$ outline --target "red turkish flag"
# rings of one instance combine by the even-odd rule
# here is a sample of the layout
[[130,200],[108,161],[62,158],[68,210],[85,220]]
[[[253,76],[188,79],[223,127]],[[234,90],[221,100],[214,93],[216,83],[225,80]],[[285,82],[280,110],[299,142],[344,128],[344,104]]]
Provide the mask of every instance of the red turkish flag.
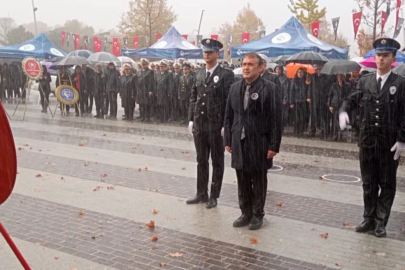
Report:
[[401,0],[397,0],[396,11],[396,20],[395,29],[397,29],[398,22],[399,18],[399,12],[401,5]]
[[362,12],[356,12],[358,13],[353,13],[353,19],[354,35],[355,33],[354,38],[356,39],[357,34],[359,27],[361,23]]
[[386,19],[386,12],[384,11],[382,11],[381,18],[381,24],[382,26],[381,31],[381,35],[383,35],[385,25],[387,17]]
[[157,33],[156,36],[156,41],[158,41],[162,36],[162,34],[161,33]]
[[251,33],[242,33],[242,44],[245,44],[249,42],[250,34]]
[[62,31],[62,45],[63,47],[65,42],[66,32],[64,31]]
[[192,43],[194,46],[196,42],[194,41]]
[[218,35],[211,35],[211,39],[218,40]]
[[113,53],[115,56],[119,56],[120,54],[120,45],[118,41],[118,39],[119,38],[115,37],[113,39]]
[[135,36],[133,39],[134,44],[133,45],[133,49],[138,49],[138,44],[139,36]]
[[73,35],[75,36],[75,50],[79,50],[80,48],[80,35],[78,34]]
[[186,34],[184,35],[182,35],[184,39],[186,39],[187,41],[188,35]]
[[312,23],[312,35],[317,38],[318,38],[319,32],[319,26],[320,22],[319,21],[317,22]]
[[97,52],[101,52],[101,40],[97,39],[99,38],[95,36],[94,38],[93,36],[94,46],[94,51]]

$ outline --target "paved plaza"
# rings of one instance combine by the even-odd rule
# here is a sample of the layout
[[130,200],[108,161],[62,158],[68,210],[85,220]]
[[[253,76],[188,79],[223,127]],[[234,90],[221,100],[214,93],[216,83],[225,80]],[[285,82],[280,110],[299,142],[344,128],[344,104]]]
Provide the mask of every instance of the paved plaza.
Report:
[[[18,155],[18,172],[16,185],[13,194],[0,208],[0,220],[11,235],[33,270],[210,269],[292,270],[319,269],[348,269],[405,270],[405,168],[403,159],[398,170],[398,184],[396,197],[387,229],[388,237],[380,239],[371,234],[358,234],[353,227],[362,221],[363,206],[357,147],[354,143],[341,143],[304,138],[283,137],[281,151],[275,159],[275,167],[268,174],[269,179],[264,228],[256,231],[231,226],[240,213],[237,197],[236,175],[230,164],[230,155],[226,153],[224,181],[217,208],[207,210],[204,204],[186,205],[185,200],[196,195],[196,155],[192,138],[186,128],[178,125],[104,120],[89,117],[78,118],[72,113],[64,119],[58,110],[54,119],[48,114],[40,113],[37,91],[31,93],[24,121],[22,121],[24,106],[20,106],[13,117],[14,103],[3,104],[12,118],[11,123]],[[1,236],[0,239],[0,270],[17,270],[22,268]],[[51,96],[51,107],[55,110],[56,98]],[[118,115],[123,115],[123,109],[119,107]],[[149,228],[151,220],[156,227]]]

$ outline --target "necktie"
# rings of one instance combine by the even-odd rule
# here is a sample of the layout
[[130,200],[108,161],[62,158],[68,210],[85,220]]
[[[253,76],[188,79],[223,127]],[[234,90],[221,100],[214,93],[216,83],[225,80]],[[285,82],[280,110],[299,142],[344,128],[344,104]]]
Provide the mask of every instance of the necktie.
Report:
[[377,83],[377,88],[378,92],[377,90],[378,93],[381,91],[382,79],[380,76]]
[[209,71],[207,71],[206,76],[205,84],[206,83],[207,84],[211,74]]
[[[244,95],[244,110],[246,110],[248,106],[249,96],[249,91],[251,87],[251,85],[247,85],[246,88]],[[241,139],[242,141],[245,137],[245,130],[244,126],[243,126],[241,134]]]

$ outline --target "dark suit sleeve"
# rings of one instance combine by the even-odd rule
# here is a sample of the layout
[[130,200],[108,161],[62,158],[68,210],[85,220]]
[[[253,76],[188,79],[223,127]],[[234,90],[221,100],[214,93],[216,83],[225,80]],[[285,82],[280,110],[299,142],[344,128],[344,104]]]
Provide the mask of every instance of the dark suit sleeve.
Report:
[[132,98],[134,98],[134,100],[137,96],[137,85],[138,85],[137,81],[138,79],[136,75],[134,75],[132,79]]
[[398,90],[399,91],[401,91],[400,98],[400,103],[398,107],[401,108],[399,114],[399,119],[400,123],[398,127],[398,132],[397,136],[396,141],[399,142],[405,143],[405,80],[402,80],[402,81]]
[[234,86],[232,86],[229,93],[227,100],[225,112],[224,123],[224,142],[225,146],[231,146],[232,144],[232,135],[231,131],[233,123],[234,113],[231,103],[232,95],[234,95],[236,92],[231,89],[234,89]]
[[281,92],[278,86],[274,85],[275,89],[270,94],[269,106],[270,110],[270,117],[268,117],[269,121],[270,131],[269,145],[268,150],[270,150],[278,153],[280,148],[282,133],[282,101]]
[[357,85],[356,89],[357,90],[353,92],[344,100],[343,100],[342,104],[339,110],[339,114],[343,112],[347,112],[347,113],[351,112],[351,110],[358,107],[360,103],[360,99],[361,99],[363,95],[364,83],[365,80],[364,79],[360,79]]
[[231,86],[234,82],[234,73],[229,71],[227,71],[227,74],[225,78],[224,76],[224,91],[225,97],[224,96],[225,103],[224,101],[223,111],[221,112],[222,118],[223,116],[222,122],[223,124],[224,120],[226,104],[230,91]]
[[289,90],[289,104],[295,104],[295,94],[296,90],[295,89],[295,85],[294,81],[291,81],[290,87]]
[[[196,86],[197,79],[195,79],[191,90],[190,104],[189,107],[189,114],[188,119],[189,121],[193,121],[194,117],[194,112],[195,106],[197,99],[197,84]],[[196,76],[197,78],[197,75]]]

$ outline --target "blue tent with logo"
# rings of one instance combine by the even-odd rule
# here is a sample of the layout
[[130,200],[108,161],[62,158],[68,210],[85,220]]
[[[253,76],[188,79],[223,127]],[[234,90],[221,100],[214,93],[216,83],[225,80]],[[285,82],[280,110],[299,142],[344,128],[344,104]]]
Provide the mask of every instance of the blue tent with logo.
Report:
[[[396,54],[396,56],[397,62],[404,63],[405,63],[405,54],[398,50]],[[375,50],[376,49],[373,49],[371,50],[367,53],[365,54],[363,58],[366,59],[370,57],[374,57],[376,55]]]
[[51,42],[46,35],[42,33],[32,39],[22,43],[10,46],[0,47],[0,58],[5,58],[22,59],[26,57],[31,57],[48,60],[55,58],[65,57],[67,54],[62,50]]
[[277,57],[281,55],[293,55],[300,52],[307,51],[319,52],[329,59],[348,59],[348,50],[344,49],[328,44],[323,41],[316,38],[305,30],[303,26],[295,17],[291,17],[281,28],[271,34],[260,39],[246,44],[233,47],[231,53],[232,58],[242,58],[246,53],[253,52],[260,53],[270,57]]
[[[165,35],[149,48],[133,49],[121,49],[121,54],[124,56],[142,58],[176,58],[195,59],[199,59],[203,58],[202,50],[188,41],[179,33],[175,27],[171,27]],[[220,54],[223,55],[223,53]]]

